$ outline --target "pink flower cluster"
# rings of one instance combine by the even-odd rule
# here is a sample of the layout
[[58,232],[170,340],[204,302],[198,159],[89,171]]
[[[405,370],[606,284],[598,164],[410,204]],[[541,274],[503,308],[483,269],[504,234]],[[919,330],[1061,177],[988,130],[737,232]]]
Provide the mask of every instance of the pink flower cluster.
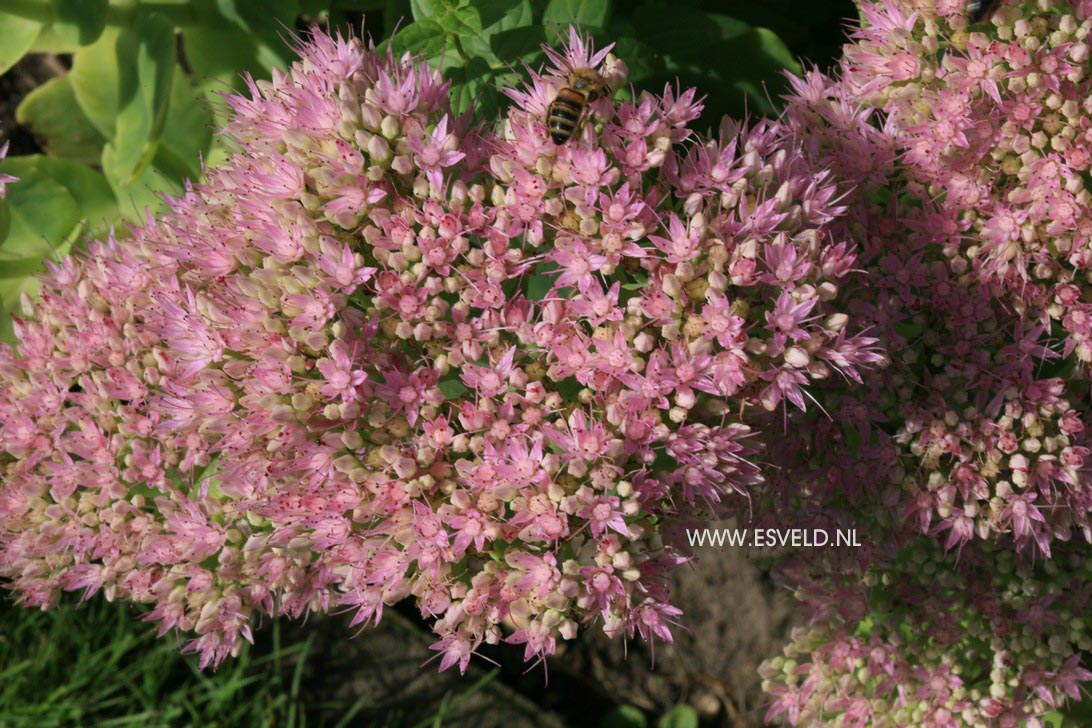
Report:
[[1059,324],[1058,349],[1073,354],[1085,374],[1092,361],[1092,201],[1084,180],[1092,169],[1092,80],[1088,66],[1092,50],[1092,4],[1084,1],[1003,2],[981,23],[970,25],[962,2],[918,2],[887,0],[880,4],[862,3],[863,26],[846,50],[845,79],[848,94],[884,112],[889,133],[901,152],[901,159],[920,194],[936,201],[937,211],[955,233],[944,243],[943,252],[965,274],[1032,323]]
[[863,26],[853,34],[837,79],[814,73],[795,81],[784,122],[795,129],[799,144],[848,186],[847,213],[834,224],[839,234],[858,243],[863,274],[842,295],[847,311],[875,333],[893,363],[858,386],[812,390],[831,417],[797,417],[772,455],[771,508],[828,526],[858,527],[871,547],[857,553],[801,558],[786,567],[786,575],[802,599],[812,623],[764,670],[774,715],[797,726],[836,720],[846,725],[1015,725],[1081,696],[1076,686],[1092,677],[1079,661],[1092,643],[1087,565],[1092,532],[1088,350],[1081,322],[1092,294],[1086,257],[1090,220],[1086,149],[1092,149],[1088,72],[1089,3],[1004,3],[983,23],[969,26],[963,2],[886,1],[861,5]]
[[[818,615],[807,626],[796,628],[784,655],[765,662],[760,671],[774,702],[769,716],[797,725],[886,726],[933,726],[940,728],[980,725],[1042,725],[1033,716],[1060,707],[1065,699],[1080,700],[1082,685],[1092,679],[1092,672],[1080,665],[1082,655],[1092,644],[1086,616],[1092,607],[1092,563],[1081,549],[1068,548],[1053,559],[1033,565],[1019,562],[1009,550],[989,545],[954,563],[933,541],[918,538],[893,556],[846,570],[836,584],[820,589],[803,578],[800,594],[807,609]],[[922,609],[922,594],[927,594],[928,608]],[[867,629],[846,629],[864,623]]]
[[596,103],[594,119],[566,146],[548,140],[546,109],[571,67],[599,68],[617,86],[625,66],[573,33],[544,76],[534,72],[498,132],[452,116],[441,76],[414,58],[383,55],[362,42],[315,32],[292,69],[231,98],[226,133],[239,151],[172,203],[170,213],[53,266],[31,316],[17,323],[19,348],[0,350],[0,571],[26,604],[49,607],[64,589],[145,603],[162,630],[189,633],[204,665],[236,653],[259,616],[355,609],[354,624],[380,620],[384,607],[411,597],[434,624],[442,667],[465,666],[482,643],[520,643],[527,659],[541,660],[585,625],[600,624],[607,634],[667,638],[677,615],[664,574],[683,559],[667,526],[744,508],[759,477],[748,413],[807,407],[810,385],[833,377],[855,380],[882,357],[838,302],[857,265],[855,249],[833,227],[845,210],[831,174],[807,157],[782,124],[722,125],[718,140],[697,139],[687,126],[701,111],[693,90]]
[[[0,173],[0,199],[5,199],[7,192],[7,185],[18,181],[18,178],[11,175]],[[7,155],[10,143],[6,143],[2,146],[0,146],[0,163],[4,160]]]

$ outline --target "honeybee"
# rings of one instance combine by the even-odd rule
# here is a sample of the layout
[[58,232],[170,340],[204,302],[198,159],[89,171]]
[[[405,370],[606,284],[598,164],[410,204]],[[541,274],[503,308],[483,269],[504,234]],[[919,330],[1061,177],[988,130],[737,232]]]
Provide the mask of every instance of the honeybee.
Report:
[[968,19],[972,24],[981,22],[994,12],[1000,4],[1000,0],[967,0],[965,7]]
[[569,141],[584,123],[588,110],[588,105],[601,98],[609,95],[610,89],[605,79],[592,69],[574,69],[569,75],[566,86],[562,87],[548,109],[547,126],[552,139],[556,145],[562,145]]

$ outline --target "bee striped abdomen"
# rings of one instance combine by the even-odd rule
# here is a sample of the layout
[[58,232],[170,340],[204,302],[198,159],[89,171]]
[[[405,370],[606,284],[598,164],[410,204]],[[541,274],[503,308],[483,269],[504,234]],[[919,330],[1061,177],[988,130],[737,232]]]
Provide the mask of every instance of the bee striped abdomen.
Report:
[[586,104],[586,96],[578,91],[565,87],[560,90],[550,106],[547,118],[547,124],[551,137],[555,144],[563,144],[571,138],[582,115]]
[[978,23],[984,20],[995,11],[1000,3],[999,0],[967,0],[965,7],[970,23]]

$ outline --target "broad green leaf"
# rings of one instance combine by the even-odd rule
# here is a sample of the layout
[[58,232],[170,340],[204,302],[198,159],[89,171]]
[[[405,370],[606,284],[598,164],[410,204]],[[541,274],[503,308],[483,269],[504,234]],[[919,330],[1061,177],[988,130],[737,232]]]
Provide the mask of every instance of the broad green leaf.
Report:
[[605,28],[611,18],[612,4],[611,0],[550,0],[545,9],[543,16],[543,25],[555,24],[564,30],[570,25],[575,25],[583,28],[590,27]]
[[434,17],[436,21],[451,38],[449,42],[460,58],[465,63],[475,58],[482,58],[492,61],[496,60],[491,51],[488,41],[483,32],[482,20],[476,7],[466,7]]
[[534,16],[530,0],[481,0],[474,4],[479,13],[482,25],[487,36],[500,32],[528,26],[533,22]]
[[279,60],[255,35],[236,29],[214,29],[199,27],[190,27],[182,29],[183,45],[187,61],[200,87],[210,95],[218,91],[226,91],[229,87],[240,91],[244,86],[242,73],[248,72],[257,76],[268,76],[274,65],[280,65]]
[[674,707],[661,717],[657,724],[659,728],[698,728],[699,724],[699,717],[695,709],[689,705],[681,704]]
[[[163,172],[176,181],[180,181],[184,178],[195,179],[200,175],[201,156],[208,153],[213,137],[212,132],[213,122],[211,112],[203,99],[189,83],[181,69],[176,67],[173,76],[168,116],[162,132],[155,159]],[[170,166],[160,164],[167,160],[171,161]]]
[[172,180],[160,170],[159,165],[170,167],[170,162],[161,160],[160,155],[162,151],[158,150],[150,165],[145,168],[141,174],[128,185],[122,185],[116,175],[111,175],[110,170],[115,168],[114,150],[112,144],[107,144],[103,151],[102,164],[104,171],[118,202],[119,214],[125,219],[135,222],[143,222],[146,211],[157,212],[163,208],[163,194],[178,195],[181,191],[181,186]]
[[0,12],[0,74],[5,73],[29,51],[37,38],[42,28],[41,24],[35,21]]
[[[785,87],[784,71],[799,72],[800,68],[785,44],[771,30],[753,27],[742,21],[728,16],[708,13],[694,6],[642,6],[633,13],[634,36],[649,47],[650,52],[642,56],[650,66],[643,78],[631,73],[631,81],[642,80],[647,87],[681,80],[682,86],[696,86],[707,94],[706,111],[708,117],[715,118],[725,113],[740,116],[746,113],[770,114],[777,111],[774,101]],[[626,59],[632,58],[620,44],[619,53]]]
[[753,27],[749,24],[736,18],[720,14],[709,14],[708,18],[715,24],[719,31],[720,39],[724,40],[743,35],[751,31]]
[[105,139],[113,139],[118,111],[118,85],[119,71],[117,47],[120,30],[115,27],[107,27],[94,44],[81,48],[74,54],[72,68],[69,75],[75,97],[80,109]]
[[39,155],[12,157],[4,167],[5,171],[18,177],[22,180],[44,176],[63,187],[77,205],[79,219],[84,222],[87,233],[93,235],[102,233],[119,218],[116,199],[105,177],[87,166],[63,159]]
[[414,20],[420,20],[426,18],[432,18],[454,12],[469,5],[469,0],[410,0],[410,7]]
[[62,40],[75,43],[82,46],[92,43],[99,37],[105,26],[108,0],[52,0],[53,19],[52,30]]
[[166,18],[157,13],[139,13],[131,26],[123,30],[117,40],[117,57],[119,61],[118,92],[118,113],[112,143],[115,149],[113,174],[117,175],[122,185],[126,186],[139,177],[155,155],[157,141],[166,121],[176,54],[174,27]]
[[80,46],[79,41],[61,37],[52,24],[43,27],[29,50],[33,53],[46,53],[59,54],[74,53]]
[[20,178],[18,183],[9,186],[7,199],[11,217],[10,229],[0,248],[0,258],[10,260],[47,257],[58,252],[81,218],[79,206],[76,200],[63,185],[32,163],[22,163],[17,156],[4,161],[2,169],[8,173],[15,174]]
[[534,67],[543,55],[541,45],[547,41],[545,27],[538,25],[510,29],[493,34],[490,38],[491,49],[498,58],[510,62],[513,67],[520,68],[523,63]]
[[44,259],[40,257],[13,259],[7,259],[0,257],[0,279],[22,279],[33,275],[44,270]]
[[[244,48],[253,48],[252,54],[244,66],[235,66],[234,74],[246,69],[267,77],[271,68],[284,68],[293,58],[292,50],[285,40],[293,31],[300,8],[299,0],[270,0],[266,3],[253,0],[193,0],[202,14],[208,15],[212,13],[218,16],[218,21],[203,26],[214,32],[213,36],[207,39],[204,48],[209,50],[209,45],[215,38],[215,31],[243,31],[249,38],[244,41]],[[221,57],[226,53],[226,49],[213,50],[214,57]],[[232,36],[224,42],[233,42],[239,40],[239,36]],[[230,83],[235,82],[233,77],[224,79]]]
[[11,219],[10,210],[8,204],[5,199],[0,199],[0,242],[5,239],[10,228],[10,223]]
[[[265,0],[259,3],[252,0],[215,0],[216,6],[225,19],[240,28],[259,34],[263,34],[291,26],[300,9],[297,0]],[[277,21],[285,25],[278,28]]]
[[401,30],[389,41],[385,42],[378,47],[384,53],[388,44],[392,47],[397,56],[407,52],[420,55],[430,62],[438,62],[442,56],[445,62],[439,67],[443,70],[461,64],[461,60],[456,58],[456,54],[452,52],[444,53],[446,45],[446,37],[444,31],[434,19],[428,18],[412,23]]
[[790,50],[776,33],[766,28],[755,28],[758,38],[758,44],[763,58],[768,60],[772,65],[776,65],[798,76],[803,70],[799,62]]
[[540,301],[546,297],[558,275],[557,273],[536,273],[530,277],[527,288],[527,298],[533,301]]
[[69,74],[53,78],[30,92],[22,101],[16,111],[16,119],[18,123],[27,127],[41,140],[44,150],[50,155],[88,164],[98,164],[105,139],[82,112],[76,100]]
[[[799,73],[801,68],[789,50],[773,32],[764,28],[754,28],[747,32],[715,46],[710,50],[731,73],[726,73],[722,80],[731,88],[746,94],[748,105],[747,110],[752,113],[771,114],[778,110],[772,99],[778,99],[786,84],[784,71]],[[710,96],[714,93],[715,89],[710,89]]]
[[0,278],[0,339],[12,342],[13,334],[10,312],[21,313],[19,302],[23,293],[34,294],[39,284],[34,274],[44,269],[44,259],[58,258],[66,253],[74,233],[78,231],[80,216],[78,203],[65,187],[43,172],[30,165],[23,168],[18,158],[8,158],[3,165],[3,171],[15,174],[18,169],[20,181],[10,186],[6,202],[10,217],[10,226],[0,246],[0,260],[10,277]]
[[1087,726],[1092,724],[1092,702],[1087,698],[1078,702],[1074,701],[1070,701],[1060,711],[1063,716],[1065,721],[1063,725],[1070,726]]

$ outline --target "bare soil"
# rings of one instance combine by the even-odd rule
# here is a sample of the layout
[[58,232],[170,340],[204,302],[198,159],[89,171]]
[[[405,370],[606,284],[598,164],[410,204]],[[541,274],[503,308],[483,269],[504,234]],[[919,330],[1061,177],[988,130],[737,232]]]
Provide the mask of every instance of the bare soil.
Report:
[[[323,711],[322,704],[343,706],[361,700],[361,725],[411,726],[431,717],[447,702],[443,726],[562,728],[601,725],[602,719],[621,704],[644,710],[651,726],[669,708],[686,702],[700,713],[703,726],[761,726],[764,706],[757,669],[762,660],[779,652],[794,622],[791,594],[775,587],[766,569],[740,549],[709,550],[700,562],[680,568],[676,578],[676,603],[686,612],[673,644],[656,643],[654,656],[647,643],[611,640],[591,629],[578,640],[564,644],[546,666],[527,669],[520,646],[506,645],[483,649],[484,659],[475,659],[464,677],[455,670],[439,673],[435,653],[427,648],[434,638],[409,604],[387,611],[380,626],[362,630],[350,640],[349,615],[327,617],[307,625],[292,625],[290,640],[315,639],[304,672],[305,695],[319,726],[337,721],[341,714]],[[470,696],[458,698],[474,686],[480,686]]]

